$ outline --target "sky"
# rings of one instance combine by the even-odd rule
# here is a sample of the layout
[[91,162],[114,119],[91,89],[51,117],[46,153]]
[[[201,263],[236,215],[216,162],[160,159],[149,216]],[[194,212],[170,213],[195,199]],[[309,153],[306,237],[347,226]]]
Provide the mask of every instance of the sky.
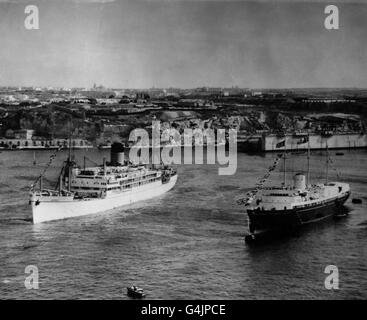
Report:
[[[289,2],[282,0],[231,1],[147,0],[0,0],[0,86],[92,87],[94,83],[114,88],[131,88],[172,87],[189,88],[205,86],[218,87],[228,87],[237,86],[247,88],[367,87],[367,1],[331,1],[340,8],[340,30],[330,30],[324,29],[325,7],[330,1],[318,0],[312,2],[301,0]],[[37,5],[40,12],[40,30],[26,30],[24,26],[25,15],[24,10],[27,4]]]

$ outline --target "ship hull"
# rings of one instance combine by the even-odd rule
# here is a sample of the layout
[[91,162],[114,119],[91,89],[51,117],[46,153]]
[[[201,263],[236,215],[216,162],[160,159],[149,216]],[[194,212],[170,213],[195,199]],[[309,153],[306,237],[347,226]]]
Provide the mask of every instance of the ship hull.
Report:
[[58,220],[104,212],[110,210],[153,198],[161,195],[173,188],[177,180],[177,175],[173,175],[167,183],[163,183],[158,181],[125,191],[124,192],[108,194],[104,199],[97,198],[81,199],[73,199],[62,201],[58,201],[51,199],[50,201],[40,198],[34,198],[31,200],[33,224],[49,221]]
[[250,210],[247,211],[249,219],[249,230],[252,235],[269,231],[273,231],[288,232],[307,224],[316,222],[341,214],[344,208],[343,205],[350,196],[350,192],[346,192],[342,197],[328,201],[312,207],[289,210],[278,210],[274,211]]
[[[312,150],[340,149],[348,149],[367,148],[367,135],[358,133],[337,133],[329,136],[325,136],[318,134],[310,134],[308,137],[309,141],[301,143],[305,136],[300,136],[288,135],[281,137],[279,137],[273,134],[263,136],[261,149],[265,152],[276,152],[283,151],[285,149],[289,151],[307,150],[309,148]],[[285,146],[280,143],[285,142]]]

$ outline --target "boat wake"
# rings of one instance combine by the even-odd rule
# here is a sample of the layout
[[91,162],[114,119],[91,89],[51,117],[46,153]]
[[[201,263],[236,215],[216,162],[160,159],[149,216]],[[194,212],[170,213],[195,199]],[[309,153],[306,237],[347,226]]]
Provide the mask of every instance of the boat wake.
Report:
[[0,225],[5,225],[22,224],[30,224],[32,223],[32,219],[31,218],[17,217],[14,217],[10,218],[0,218]]

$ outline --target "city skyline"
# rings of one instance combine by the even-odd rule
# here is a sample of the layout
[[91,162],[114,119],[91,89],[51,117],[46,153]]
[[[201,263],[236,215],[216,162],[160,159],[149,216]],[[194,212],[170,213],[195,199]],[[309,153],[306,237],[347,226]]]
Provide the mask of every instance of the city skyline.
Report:
[[367,31],[367,5],[338,3],[340,11],[340,30],[327,30],[323,27],[325,0],[316,3],[272,1],[246,1],[222,2],[200,1],[195,3],[188,1],[117,1],[93,0],[34,2],[40,9],[40,30],[29,31],[24,28],[24,1],[11,2],[0,0],[0,36],[3,48],[0,52],[0,86],[69,87],[92,87],[94,82],[110,88],[142,89],[172,87],[186,89],[200,87],[285,88],[363,88],[367,80],[365,70],[367,47],[364,41]]

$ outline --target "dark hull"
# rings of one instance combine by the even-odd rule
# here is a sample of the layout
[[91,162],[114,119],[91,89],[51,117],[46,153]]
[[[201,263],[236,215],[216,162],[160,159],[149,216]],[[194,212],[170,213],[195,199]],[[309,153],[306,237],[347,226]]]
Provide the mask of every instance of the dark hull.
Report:
[[342,197],[312,207],[289,210],[268,211],[256,210],[248,210],[249,222],[249,230],[251,234],[267,231],[291,231],[303,225],[323,220],[330,217],[338,215],[345,211],[343,205],[351,194],[348,192]]
[[140,299],[145,297],[145,294],[141,291],[134,291],[133,289],[129,288],[127,288],[127,295],[133,298],[135,298]]

